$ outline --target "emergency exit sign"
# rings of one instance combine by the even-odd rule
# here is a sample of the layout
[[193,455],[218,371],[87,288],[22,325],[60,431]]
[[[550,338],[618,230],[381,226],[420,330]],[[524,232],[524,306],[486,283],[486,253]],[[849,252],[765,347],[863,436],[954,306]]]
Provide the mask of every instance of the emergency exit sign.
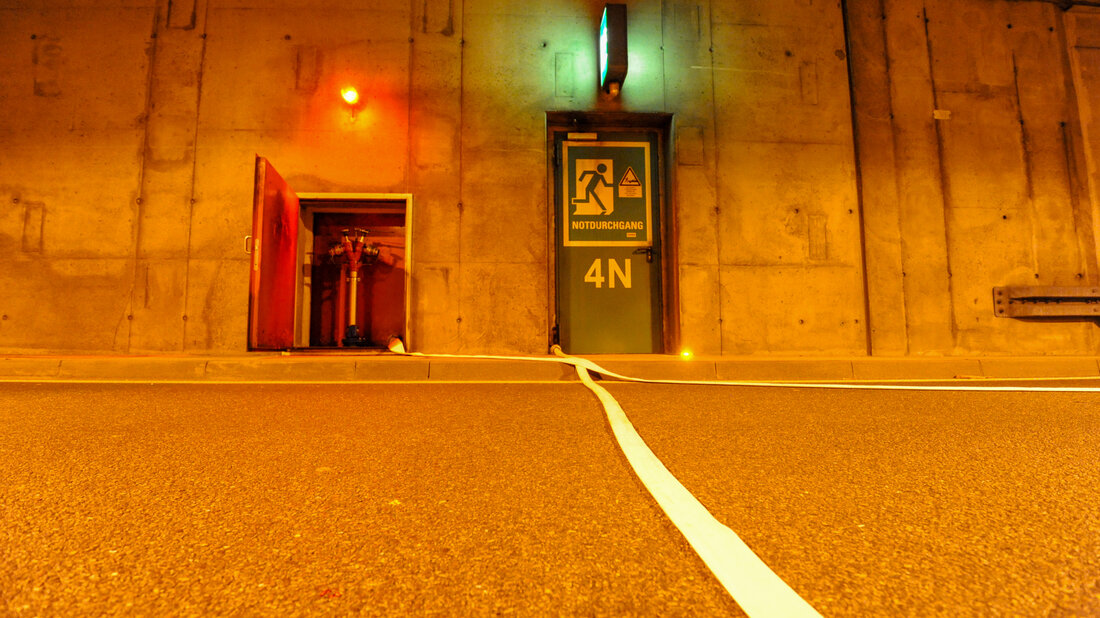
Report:
[[564,166],[562,195],[567,197],[562,203],[563,246],[626,246],[647,247],[652,245],[650,195],[650,144],[646,142],[611,142],[565,141],[561,147]]

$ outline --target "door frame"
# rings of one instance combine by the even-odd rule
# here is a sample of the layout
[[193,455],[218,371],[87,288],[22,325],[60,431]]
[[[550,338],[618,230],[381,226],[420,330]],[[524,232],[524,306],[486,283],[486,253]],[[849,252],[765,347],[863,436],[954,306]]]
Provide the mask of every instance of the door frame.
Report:
[[559,208],[556,198],[555,168],[558,157],[555,145],[555,137],[558,133],[647,130],[655,131],[657,136],[657,168],[659,172],[658,193],[661,242],[663,247],[661,258],[661,312],[663,348],[665,354],[673,354],[678,350],[680,339],[679,315],[678,254],[675,213],[672,195],[670,142],[673,114],[667,113],[594,112],[551,111],[546,113],[547,137],[546,149],[547,191],[547,304],[548,308],[547,341],[548,349],[559,342],[558,274],[557,269],[558,257],[556,212]]

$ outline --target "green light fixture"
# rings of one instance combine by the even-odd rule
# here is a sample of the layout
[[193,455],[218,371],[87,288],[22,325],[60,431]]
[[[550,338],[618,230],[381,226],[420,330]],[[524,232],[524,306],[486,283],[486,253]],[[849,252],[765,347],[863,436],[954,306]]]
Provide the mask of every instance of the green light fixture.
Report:
[[600,86],[603,91],[613,96],[618,95],[627,72],[627,47],[626,6],[622,4],[606,4],[601,21],[599,35],[599,64]]

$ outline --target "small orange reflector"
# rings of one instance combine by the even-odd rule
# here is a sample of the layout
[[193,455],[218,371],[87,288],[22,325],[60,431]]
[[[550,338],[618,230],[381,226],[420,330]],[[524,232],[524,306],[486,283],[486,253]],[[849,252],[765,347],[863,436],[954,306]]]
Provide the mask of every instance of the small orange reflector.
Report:
[[356,104],[359,100],[359,95],[356,89],[352,87],[346,87],[341,90],[341,96],[348,104],[352,105]]

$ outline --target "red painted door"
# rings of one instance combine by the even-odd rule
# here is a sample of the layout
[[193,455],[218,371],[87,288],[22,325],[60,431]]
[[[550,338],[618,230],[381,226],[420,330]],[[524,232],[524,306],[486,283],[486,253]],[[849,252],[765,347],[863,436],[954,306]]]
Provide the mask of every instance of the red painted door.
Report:
[[256,166],[253,223],[253,248],[250,284],[250,299],[249,348],[259,350],[286,349],[294,346],[297,249],[299,218],[299,201],[297,196],[265,158],[257,157]]

